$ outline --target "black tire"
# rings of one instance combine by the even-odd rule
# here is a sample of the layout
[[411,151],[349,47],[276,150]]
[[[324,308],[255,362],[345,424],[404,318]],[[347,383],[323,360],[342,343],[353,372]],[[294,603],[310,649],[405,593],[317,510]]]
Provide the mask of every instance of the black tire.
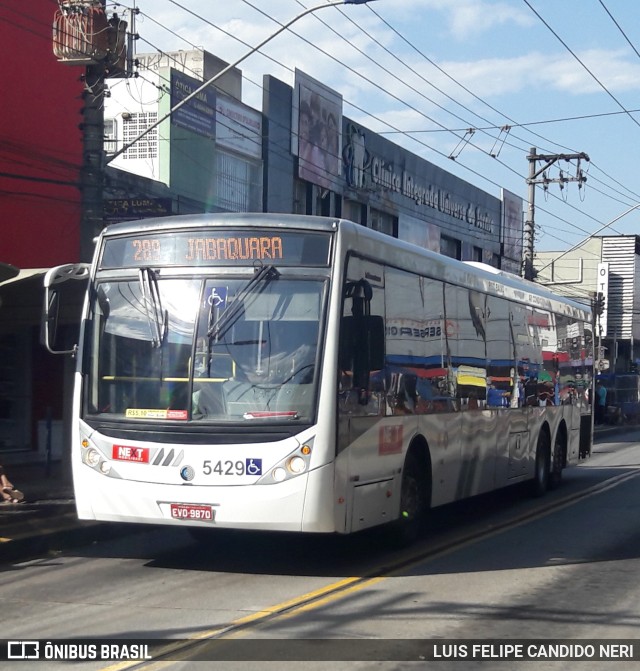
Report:
[[428,473],[421,466],[420,460],[410,452],[406,459],[403,471],[402,478],[400,501],[400,517],[390,525],[391,542],[394,546],[403,547],[410,545],[417,541],[425,531],[428,508]]
[[544,430],[539,437],[536,451],[535,468],[533,480],[531,482],[531,492],[533,497],[542,497],[546,492],[549,485],[550,461],[550,437]]
[[563,436],[560,431],[557,432],[554,446],[553,455],[551,463],[548,484],[548,489],[552,490],[556,489],[561,485],[564,465],[565,443]]

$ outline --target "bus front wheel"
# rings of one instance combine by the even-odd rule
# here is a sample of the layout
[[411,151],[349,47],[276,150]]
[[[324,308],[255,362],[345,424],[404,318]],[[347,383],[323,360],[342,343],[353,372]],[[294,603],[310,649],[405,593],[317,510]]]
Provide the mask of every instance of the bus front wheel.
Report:
[[406,459],[402,476],[400,500],[400,516],[391,526],[391,536],[393,544],[399,546],[407,546],[418,540],[425,528],[428,504],[428,474],[425,468],[421,466],[421,461],[416,455],[410,452]]

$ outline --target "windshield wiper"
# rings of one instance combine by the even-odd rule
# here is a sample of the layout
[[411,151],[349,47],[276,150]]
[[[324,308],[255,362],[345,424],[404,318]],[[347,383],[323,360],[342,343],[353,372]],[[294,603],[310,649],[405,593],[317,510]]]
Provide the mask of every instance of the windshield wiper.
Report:
[[268,265],[260,268],[246,285],[237,293],[231,306],[220,314],[217,319],[214,319],[214,305],[210,305],[209,320],[209,324],[207,334],[209,340],[222,338],[242,314],[245,306],[244,303],[245,299],[255,292],[258,286],[260,294],[271,281],[276,279],[281,275],[273,265]]
[[142,302],[144,306],[150,329],[152,347],[157,348],[161,347],[165,336],[168,320],[168,314],[166,310],[163,311],[156,274],[152,268],[141,268],[139,271],[139,281],[142,297]]
[[300,418],[299,412],[294,410],[292,411],[248,411],[242,414],[244,419],[287,419],[296,420]]

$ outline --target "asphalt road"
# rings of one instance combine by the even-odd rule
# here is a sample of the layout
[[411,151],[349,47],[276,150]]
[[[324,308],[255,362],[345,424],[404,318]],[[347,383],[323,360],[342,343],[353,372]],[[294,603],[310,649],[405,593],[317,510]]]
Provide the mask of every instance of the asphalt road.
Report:
[[[639,661],[576,661],[469,659],[471,641],[566,640],[582,643],[614,639],[635,642],[635,658],[640,660],[640,589],[637,578],[640,567],[640,435],[636,431],[598,443],[590,460],[566,471],[563,486],[541,499],[529,499],[519,487],[434,511],[429,537],[406,551],[389,550],[378,533],[345,538],[225,533],[208,546],[196,544],[185,529],[142,527],[139,533],[4,567],[0,584],[0,627],[3,639],[47,641],[72,638],[144,640],[149,638],[181,641],[169,656],[169,669],[191,668],[194,659],[219,660],[222,655],[273,659],[293,654],[314,669],[402,669],[420,654],[433,651],[433,641],[458,645],[458,649],[442,647],[440,659],[429,662],[429,669],[602,669],[613,663],[616,671],[638,668]],[[369,661],[321,661],[328,652],[308,642],[293,650],[290,639],[349,639],[339,654]],[[216,668],[300,668],[300,663],[237,661]],[[75,666],[88,669],[116,668],[116,662],[89,661]],[[126,662],[118,667],[159,668],[156,662]],[[34,669],[62,668],[60,662],[40,661]],[[4,662],[4,670],[27,668],[24,661]],[[204,638],[206,646],[184,643]]]

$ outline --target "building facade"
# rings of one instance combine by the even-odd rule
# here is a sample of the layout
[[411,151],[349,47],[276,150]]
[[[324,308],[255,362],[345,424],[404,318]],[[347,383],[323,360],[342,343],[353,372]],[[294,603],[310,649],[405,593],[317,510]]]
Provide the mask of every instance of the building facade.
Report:
[[[481,262],[519,274],[522,254],[522,198],[504,191],[500,199],[472,185],[344,116],[341,94],[298,70],[292,87],[268,75],[264,76],[262,111],[253,110],[239,101],[240,72],[231,70],[234,75],[222,91],[218,80],[170,114],[172,109],[227,66],[202,49],[163,55],[142,55],[143,74],[123,87],[120,79],[109,83],[110,94],[105,103],[106,149],[110,168],[106,200],[110,221],[132,218],[131,199],[142,196],[122,173],[133,174],[163,186],[163,196],[144,194],[150,200],[141,204],[157,214],[227,211],[290,212],[344,217],[396,237],[463,260]],[[161,119],[160,123],[138,142],[128,146],[139,135]]]
[[[42,306],[42,279],[45,269],[57,264],[79,260],[80,219],[81,215],[80,173],[83,157],[81,122],[86,86],[80,78],[83,69],[60,66],[52,51],[52,22],[55,3],[30,3],[27,11],[21,0],[6,0],[0,7],[0,22],[3,38],[0,42],[0,55],[5,64],[2,77],[4,95],[0,111],[0,179],[2,235],[0,262],[11,264],[20,270],[19,275],[0,283],[0,463],[8,463],[27,453],[40,458],[45,456],[47,429],[61,419],[63,411],[61,390],[67,361],[46,355],[39,342],[40,317]],[[29,57],[15,57],[27,53]]]
[[[104,201],[103,224],[152,216],[223,211],[256,211],[313,214],[344,217],[396,237],[462,260],[481,262],[512,272],[519,272],[522,253],[522,199],[505,191],[496,197],[464,181],[343,115],[341,94],[298,71],[293,87],[269,75],[264,76],[262,111],[241,103],[241,73],[233,68],[201,92],[200,85],[227,69],[227,64],[206,51],[140,55],[141,77],[107,80],[104,120],[106,167],[103,173]],[[40,11],[43,47],[37,66],[55,86],[50,98],[60,104],[45,107],[31,100],[25,72],[11,101],[18,137],[31,138],[16,154],[35,153],[36,142],[42,162],[33,173],[30,196],[25,199],[12,184],[5,188],[18,194],[8,215],[12,244],[4,247],[1,261],[30,270],[0,285],[0,370],[5,396],[0,395],[0,462],[16,458],[41,459],[48,444],[59,457],[65,443],[63,398],[69,398],[74,360],[48,355],[38,342],[43,270],[53,265],[80,260],[82,136],[80,126],[83,89],[82,70],[59,64],[51,53],[49,6]],[[62,160],[67,171],[60,181],[55,172]],[[138,141],[143,132],[159,121],[158,125]],[[19,30],[15,41],[26,39]]]
[[297,70],[293,87],[267,75],[263,82],[263,110],[265,127],[264,180],[265,211],[340,216],[399,238],[462,260],[481,262],[513,272],[519,272],[522,252],[522,199],[509,193],[501,200],[462,180],[343,115],[341,94]]
[[597,295],[601,293],[603,300],[603,311],[597,317],[595,333],[600,339],[602,349],[600,368],[603,373],[612,374],[636,373],[640,368],[640,322],[637,318],[640,308],[640,236],[632,235],[590,237],[581,245],[569,252],[536,252],[534,266],[538,273],[537,281],[557,292],[569,295],[585,302],[592,303]]
[[[162,195],[143,194],[152,200],[145,204],[159,214],[181,214],[210,211],[262,211],[262,114],[241,103],[241,76],[237,68],[223,74],[227,64],[206,51],[198,50],[165,54],[143,54],[138,56],[142,76],[131,80],[124,87],[121,80],[108,80],[109,95],[105,102],[105,146],[109,168],[109,184],[105,196],[111,221],[138,217],[126,210],[131,199],[140,198],[139,184],[132,184],[123,173],[140,176],[166,188]],[[206,81],[215,77],[215,83],[188,99]],[[137,141],[140,134],[159,121],[159,125]]]

